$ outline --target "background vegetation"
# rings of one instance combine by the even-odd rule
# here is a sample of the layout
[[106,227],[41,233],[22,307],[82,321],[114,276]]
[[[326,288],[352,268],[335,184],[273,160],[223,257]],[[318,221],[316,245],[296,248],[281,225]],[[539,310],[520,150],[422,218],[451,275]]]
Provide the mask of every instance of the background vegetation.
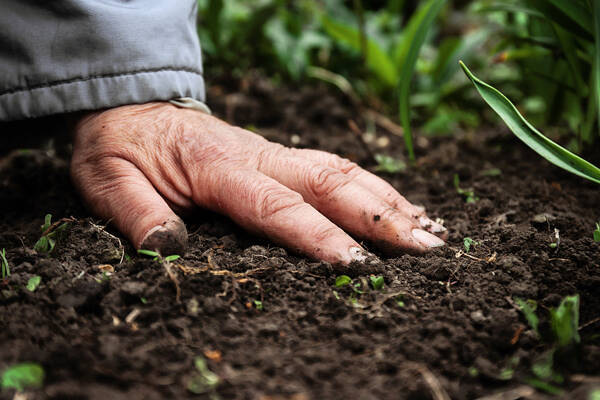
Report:
[[422,135],[449,135],[499,121],[483,101],[459,65],[460,59],[480,78],[498,89],[511,100],[531,124],[576,153],[598,138],[597,64],[598,30],[597,12],[600,7],[599,0],[478,0],[474,1],[444,0],[411,1],[397,0],[366,1],[362,0],[251,0],[199,0],[200,17],[199,30],[209,75],[240,77],[252,69],[259,69],[276,82],[286,81],[300,85],[316,80],[329,82],[367,106],[391,116],[401,122],[404,129],[408,155],[412,158],[410,126],[418,126]]

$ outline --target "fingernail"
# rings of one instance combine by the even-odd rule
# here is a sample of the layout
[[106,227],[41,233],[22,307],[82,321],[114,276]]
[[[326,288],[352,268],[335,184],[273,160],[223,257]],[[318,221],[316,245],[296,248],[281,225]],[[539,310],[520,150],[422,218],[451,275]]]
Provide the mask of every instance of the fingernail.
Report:
[[413,229],[412,234],[415,239],[423,245],[429,248],[442,247],[445,243],[443,240],[436,236],[430,233],[420,229]]
[[415,205],[414,207],[419,210],[419,212],[423,213],[424,211],[425,213],[425,207],[420,205]]
[[362,262],[366,260],[369,254],[368,252],[363,249],[359,247],[351,247],[349,250],[350,256],[353,261],[355,261]]
[[165,221],[162,225],[158,225],[150,229],[146,234],[140,246],[140,248],[159,252],[162,255],[172,255],[174,254],[183,255],[187,247],[187,232],[185,225],[181,219]]
[[444,226],[440,224],[435,222],[429,218],[425,216],[421,216],[420,218],[419,216],[419,224],[425,229],[431,232],[436,233],[442,233],[446,231],[447,230]]

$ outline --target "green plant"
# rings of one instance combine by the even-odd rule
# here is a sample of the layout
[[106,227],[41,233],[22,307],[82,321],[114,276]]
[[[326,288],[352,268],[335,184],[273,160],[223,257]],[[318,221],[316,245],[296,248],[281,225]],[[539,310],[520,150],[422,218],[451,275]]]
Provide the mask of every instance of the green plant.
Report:
[[572,173],[597,183],[600,183],[600,169],[552,141],[537,130],[522,116],[514,105],[501,93],[496,89],[474,76],[470,70],[461,61],[461,65],[465,73],[471,80],[479,93],[486,102],[502,119],[516,136],[532,149],[551,163]]
[[[533,364],[531,370],[534,376],[526,379],[527,384],[552,394],[559,394],[563,391],[557,386],[563,383],[564,379],[559,373],[554,370],[554,356],[557,350],[561,350],[568,349],[572,346],[580,343],[580,337],[578,332],[579,322],[579,295],[565,297],[556,309],[552,308],[549,309],[550,321],[552,337],[552,341],[550,349],[543,353]],[[537,303],[532,300],[525,301],[521,299],[515,298],[517,304],[527,320],[530,326],[536,333],[539,338],[539,319],[536,313]]]
[[220,378],[208,368],[206,361],[203,357],[199,356],[194,358],[194,365],[196,369],[195,373],[193,373],[188,383],[187,388],[189,391],[195,394],[203,394],[212,392],[216,389],[220,382]]
[[263,305],[262,301],[256,300],[254,300],[254,305],[257,310],[262,311],[263,309]]
[[42,234],[39,240],[34,244],[34,250],[40,253],[48,253],[52,252],[55,246],[57,239],[60,235],[68,226],[67,222],[60,223],[60,221],[54,224],[51,222],[52,218],[52,214],[46,214],[44,221],[44,223],[41,227]]
[[365,65],[377,79],[375,87],[379,86],[389,90],[398,90],[399,114],[404,131],[404,137],[407,153],[411,161],[415,160],[413,144],[410,115],[410,89],[419,54],[437,16],[447,0],[428,0],[422,4],[409,20],[401,33],[398,40],[385,42],[369,36],[365,30],[334,19],[327,15],[323,15],[321,19],[325,31],[338,42],[344,44],[361,53]]
[[469,237],[465,237],[463,240],[463,245],[466,253],[468,253],[470,250],[472,246],[479,244],[480,243],[476,241]]
[[460,179],[458,174],[454,174],[453,179],[453,183],[457,193],[465,198],[465,202],[468,203],[473,203],[475,202],[480,199],[475,195],[474,190],[471,188],[465,189],[460,187]]
[[28,388],[42,388],[45,375],[44,370],[39,364],[33,363],[22,363],[11,366],[2,373],[1,382],[1,387],[4,389],[12,388],[18,391],[22,391]]
[[384,284],[384,280],[383,276],[377,276],[371,275],[370,277],[369,275],[370,282],[374,290],[380,290],[383,288]]
[[37,289],[41,282],[41,277],[36,275],[30,278],[27,283],[26,288],[28,290],[31,292],[33,292]]
[[376,154],[375,159],[378,164],[375,169],[376,171],[380,172],[384,172],[393,174],[405,171],[406,169],[406,164],[402,161],[386,155]]
[[180,255],[171,255],[164,257],[163,257],[157,252],[149,250],[144,249],[141,249],[137,250],[138,254],[147,255],[145,256],[153,257],[153,261],[157,261],[162,262],[164,261],[169,262],[175,261],[181,257]]
[[597,222],[596,224],[596,228],[593,233],[593,238],[595,242],[600,242],[600,223]]
[[575,295],[573,296],[568,296],[562,300],[558,308],[554,309],[550,309],[551,327],[556,341],[559,347],[564,347],[581,342],[578,331],[579,323],[579,295]]
[[10,276],[10,271],[9,264],[6,258],[6,252],[4,248],[0,252],[1,273],[1,276],[3,280]]

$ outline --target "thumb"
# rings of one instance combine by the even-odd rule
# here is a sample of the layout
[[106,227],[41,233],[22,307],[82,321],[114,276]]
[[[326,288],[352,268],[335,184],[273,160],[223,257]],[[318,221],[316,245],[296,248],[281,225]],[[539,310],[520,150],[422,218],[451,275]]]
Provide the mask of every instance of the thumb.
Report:
[[133,244],[138,249],[146,249],[156,251],[163,255],[179,254],[183,255],[187,246],[187,232],[183,221],[174,213],[166,202],[158,193],[143,173],[133,164],[127,160],[116,158],[103,159],[101,167],[85,164],[72,164],[71,174],[75,185],[92,211],[100,217],[111,221]]

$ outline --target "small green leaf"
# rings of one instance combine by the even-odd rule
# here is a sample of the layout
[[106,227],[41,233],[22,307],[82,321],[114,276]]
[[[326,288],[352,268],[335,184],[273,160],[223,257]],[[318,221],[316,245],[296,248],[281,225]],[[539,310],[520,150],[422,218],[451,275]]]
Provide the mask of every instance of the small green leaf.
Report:
[[483,176],[493,177],[502,175],[502,171],[498,168],[489,168],[491,169],[484,170],[479,174]]
[[600,223],[596,223],[596,228],[593,233],[593,237],[595,242],[600,242]]
[[28,281],[26,287],[26,289],[32,292],[33,292],[37,289],[41,282],[41,277],[39,276],[32,276]]
[[152,257],[158,257],[159,255],[157,252],[149,250],[144,249],[140,249],[136,251],[138,252],[136,253]]
[[600,169],[552,141],[534,128],[519,112],[516,108],[501,92],[474,76],[470,70],[461,62],[460,64],[466,74],[474,84],[478,92],[486,102],[502,119],[516,136],[532,149],[551,163],[572,173],[597,183],[600,183]]
[[193,374],[187,386],[187,389],[194,394],[202,394],[210,392],[216,389],[220,382],[220,378],[209,369],[204,358],[199,356],[194,359],[195,369],[196,367],[197,372]]
[[375,159],[378,164],[375,169],[376,171],[380,172],[384,172],[393,174],[405,171],[407,165],[402,161],[386,155],[376,154]]
[[539,319],[535,312],[537,307],[537,303],[533,300],[529,300],[525,301],[519,298],[514,298],[515,301],[524,315],[530,326],[538,335],[539,333],[538,329],[539,323]]
[[471,238],[470,237],[466,237],[463,239],[463,243],[466,254],[467,253],[470,251],[471,247],[472,246],[477,244],[477,242]]
[[49,227],[50,229],[52,216],[51,214],[46,214],[44,219],[44,223],[41,227],[42,232],[46,231]]
[[371,275],[369,278],[372,286],[375,290],[380,290],[383,288],[384,284],[384,280],[383,276],[375,276]]
[[143,297],[140,297],[140,300],[142,304],[147,304],[148,302],[147,298]]
[[258,300],[254,300],[254,304],[256,309],[260,311],[264,310],[263,309],[263,304],[262,302]]
[[600,400],[600,389],[592,389],[592,390],[589,394],[589,400]]
[[170,255],[164,258],[164,260],[168,262],[174,261],[182,257],[179,255]]
[[552,330],[559,346],[564,347],[574,343],[580,343],[580,337],[578,332],[579,320],[579,295],[575,295],[564,298],[557,309],[550,309],[551,323]]
[[34,246],[34,250],[39,253],[47,253],[49,248],[49,245],[47,236],[42,236],[35,244]]
[[345,275],[342,275],[337,277],[335,282],[335,286],[339,288],[349,284],[353,281],[352,280],[349,276]]
[[33,363],[22,363],[10,367],[3,372],[1,382],[1,387],[4,389],[12,388],[21,391],[27,388],[42,388],[45,375],[43,368],[39,364]]

